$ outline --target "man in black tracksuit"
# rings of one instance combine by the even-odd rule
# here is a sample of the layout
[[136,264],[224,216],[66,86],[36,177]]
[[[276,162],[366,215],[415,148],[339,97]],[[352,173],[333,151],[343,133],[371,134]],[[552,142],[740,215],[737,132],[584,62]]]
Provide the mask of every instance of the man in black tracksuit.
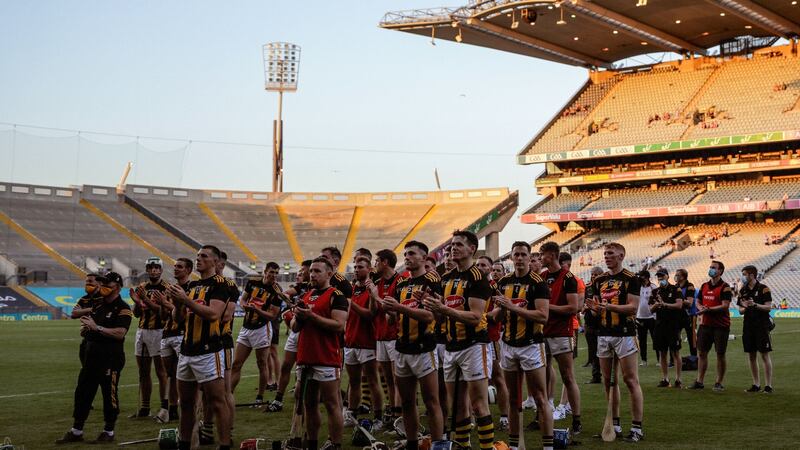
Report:
[[131,309],[122,299],[119,294],[123,283],[122,278],[118,273],[110,272],[104,276],[97,278],[100,284],[99,293],[101,298],[92,309],[91,313],[81,317],[81,333],[86,340],[85,359],[78,378],[78,384],[75,391],[73,418],[74,422],[72,429],[66,432],[62,438],[56,441],[57,444],[83,441],[83,427],[91,408],[92,403],[99,387],[102,391],[105,426],[103,432],[96,438],[98,443],[114,441],[114,427],[119,411],[118,387],[119,377],[125,362],[125,356],[123,348],[124,339],[133,316]]

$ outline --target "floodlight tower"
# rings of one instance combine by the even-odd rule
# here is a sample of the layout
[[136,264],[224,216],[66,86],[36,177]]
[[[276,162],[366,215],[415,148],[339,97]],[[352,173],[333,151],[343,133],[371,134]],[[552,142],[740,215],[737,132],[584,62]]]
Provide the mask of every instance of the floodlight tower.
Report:
[[284,42],[274,42],[263,45],[263,55],[265,78],[265,90],[278,92],[278,119],[273,121],[273,167],[272,188],[273,192],[283,192],[283,138],[282,101],[284,92],[295,92],[297,88],[299,72],[300,54],[301,49],[298,45]]

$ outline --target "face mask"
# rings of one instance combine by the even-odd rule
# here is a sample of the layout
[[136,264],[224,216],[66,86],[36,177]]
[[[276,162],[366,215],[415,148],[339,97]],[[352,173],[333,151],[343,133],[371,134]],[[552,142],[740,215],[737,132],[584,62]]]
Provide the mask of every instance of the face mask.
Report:
[[747,285],[749,282],[749,280],[747,276],[743,275],[741,278],[741,282],[743,285]]
[[102,286],[101,288],[100,286],[99,292],[101,296],[106,297],[110,295],[113,291],[113,289],[109,287]]
[[668,285],[668,281],[664,279],[659,281],[659,285],[662,287],[666,287]]
[[96,292],[99,286],[86,284],[85,287],[85,292],[90,295]]
[[708,273],[709,277],[713,278],[717,276],[717,270],[714,268],[710,268],[708,271]]

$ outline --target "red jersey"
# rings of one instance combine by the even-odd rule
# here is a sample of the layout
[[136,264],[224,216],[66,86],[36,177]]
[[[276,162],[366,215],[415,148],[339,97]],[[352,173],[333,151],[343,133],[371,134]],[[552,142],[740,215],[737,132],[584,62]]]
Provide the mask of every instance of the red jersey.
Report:
[[[306,324],[300,330],[298,340],[297,365],[341,367],[340,340],[340,334],[323,329],[310,324]],[[333,309],[347,311],[349,306],[346,298],[340,291],[333,287],[329,287],[324,290],[311,290],[305,293],[302,300],[315,314],[327,318],[331,318]]]
[[[345,346],[349,348],[366,349],[370,349],[374,350],[376,348],[375,331],[372,320],[364,318],[355,312],[351,310],[348,315],[345,331]],[[353,283],[353,292],[351,302],[363,308],[369,309],[370,292],[362,285]]]
[[[577,294],[577,281],[573,274],[569,271],[561,268],[558,272],[551,273],[548,269],[541,273],[541,277],[548,283],[550,290],[550,305],[564,306],[568,304],[567,297],[568,294]],[[543,333],[545,337],[570,337],[574,336],[573,323],[574,314],[559,314],[550,309],[547,323],[545,324]]]
[[[502,322],[498,321],[491,321],[487,319],[487,327],[488,337],[491,342],[495,342],[499,341],[501,337],[502,327]],[[491,280],[489,283],[492,290],[492,296],[499,294],[496,280]],[[493,310],[496,306],[494,301],[491,297],[487,303],[487,314]]]
[[[714,307],[722,305],[723,301],[732,301],[732,291],[729,285],[720,279],[720,283],[715,286],[709,281],[705,282],[700,288],[699,303],[707,307]],[[701,315],[701,325],[723,328],[730,328],[730,317],[728,309],[720,312],[706,312]]]
[[[397,323],[389,323],[385,313],[379,305],[378,312],[374,319],[375,335],[377,341],[388,341],[397,339]],[[387,296],[394,297],[397,284],[402,278],[396,273],[389,279],[381,277],[375,282],[379,296],[381,299]]]

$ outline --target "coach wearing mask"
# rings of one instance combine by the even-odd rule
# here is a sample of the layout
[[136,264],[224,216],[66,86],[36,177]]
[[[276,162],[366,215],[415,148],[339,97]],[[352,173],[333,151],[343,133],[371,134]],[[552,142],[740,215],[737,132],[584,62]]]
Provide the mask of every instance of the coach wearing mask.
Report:
[[118,385],[120,373],[125,363],[125,356],[123,346],[124,340],[133,316],[131,309],[119,296],[123,284],[122,277],[113,271],[102,277],[97,277],[100,285],[99,294],[102,299],[92,310],[90,314],[81,317],[81,334],[87,341],[84,364],[79,374],[74,400],[73,427],[55,444],[60,444],[83,441],[83,426],[89,414],[98,386],[102,391],[105,428],[95,441],[96,443],[114,442],[114,427],[119,412]]

